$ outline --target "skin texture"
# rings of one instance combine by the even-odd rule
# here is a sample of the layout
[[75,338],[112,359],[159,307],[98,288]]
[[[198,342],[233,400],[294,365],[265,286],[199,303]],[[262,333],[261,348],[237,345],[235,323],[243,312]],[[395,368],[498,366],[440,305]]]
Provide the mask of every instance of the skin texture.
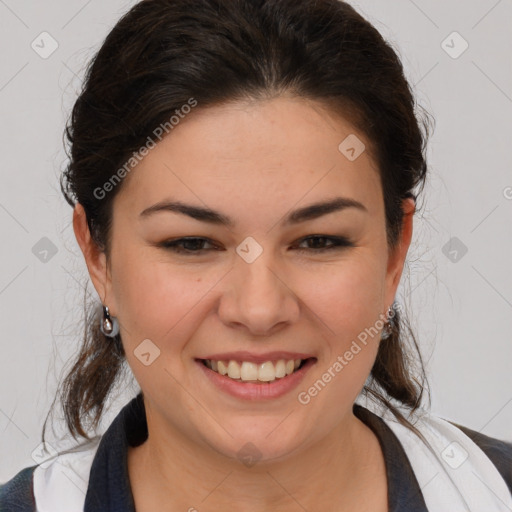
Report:
[[[375,325],[394,300],[412,234],[413,200],[405,200],[402,238],[395,252],[387,247],[383,197],[377,168],[367,151],[351,162],[337,148],[350,133],[367,143],[365,137],[339,116],[331,115],[319,102],[283,96],[269,100],[230,103],[201,110],[200,104],[127,175],[114,201],[111,252],[108,259],[91,241],[82,208],[78,203],[74,213],[74,230],[99,297],[119,321],[128,363],[144,393],[150,438],[142,445],[129,451],[129,472],[137,510],[226,510],[230,508],[247,511],[345,510],[387,511],[387,488],[384,461],[376,436],[352,413],[353,402],[360,392],[375,360],[380,336],[375,336],[306,406],[298,403],[297,392],[307,390],[351,345],[361,331]],[[203,376],[194,359],[205,355],[236,350],[256,352],[287,350],[312,354],[318,359],[298,388],[278,399],[263,402],[245,401],[222,393]],[[152,205],[168,198],[217,210],[234,219],[234,227],[215,226],[173,212],[159,212],[141,219],[140,212]],[[292,226],[282,226],[282,219],[292,210],[339,195],[362,202],[368,212],[349,208]],[[206,242],[200,254],[181,255],[156,244],[184,236],[204,237],[223,250],[212,250]],[[304,237],[318,235],[347,237],[354,245],[318,253]],[[236,247],[249,235],[263,247],[263,253],[250,265],[235,252]],[[160,355],[150,366],[143,365],[133,352],[144,339],[149,339],[160,349]],[[260,461],[250,468],[241,463],[236,453],[250,441],[261,453]]]

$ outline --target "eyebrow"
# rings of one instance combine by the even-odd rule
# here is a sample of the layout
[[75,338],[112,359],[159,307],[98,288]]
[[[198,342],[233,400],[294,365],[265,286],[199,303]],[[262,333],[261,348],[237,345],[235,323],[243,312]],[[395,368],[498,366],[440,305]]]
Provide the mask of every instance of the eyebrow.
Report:
[[[140,217],[145,218],[158,212],[171,212],[183,214],[202,222],[230,227],[234,227],[235,222],[227,216],[221,213],[206,207],[201,207],[188,204],[178,201],[165,200],[157,203],[147,208],[140,213]],[[286,216],[284,221],[284,225],[293,225],[318,218],[331,213],[344,210],[348,208],[355,208],[368,213],[367,208],[360,202],[350,198],[342,197],[337,197],[330,200],[312,204],[293,211]]]

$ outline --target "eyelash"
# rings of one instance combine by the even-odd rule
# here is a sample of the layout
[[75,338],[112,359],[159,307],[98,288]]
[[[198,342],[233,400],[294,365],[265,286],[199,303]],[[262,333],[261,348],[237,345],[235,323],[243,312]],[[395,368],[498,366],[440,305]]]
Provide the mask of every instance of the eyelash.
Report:
[[[328,251],[350,247],[354,245],[350,240],[344,237],[336,237],[321,235],[311,235],[300,240],[299,244],[308,240],[326,240],[331,242],[331,245],[321,248],[300,248],[299,251],[313,251],[317,253],[322,253]],[[186,237],[173,240],[168,240],[158,244],[162,248],[170,250],[179,254],[192,255],[198,255],[202,253],[206,250],[204,249],[195,250],[185,249],[179,246],[185,243],[199,241],[211,243],[213,245],[207,238],[197,237]]]

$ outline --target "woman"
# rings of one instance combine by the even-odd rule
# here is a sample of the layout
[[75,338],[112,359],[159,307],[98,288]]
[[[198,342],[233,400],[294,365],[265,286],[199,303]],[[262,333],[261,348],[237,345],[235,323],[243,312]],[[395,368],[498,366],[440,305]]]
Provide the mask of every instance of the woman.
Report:
[[[101,316],[87,317],[88,330],[76,362],[62,384],[62,402],[70,434],[88,440],[72,450],[59,450],[44,464],[23,469],[0,490],[2,510],[79,511],[227,510],[332,511],[503,511],[512,509],[512,445],[430,415],[422,403],[427,386],[418,347],[395,298],[412,235],[416,202],[426,178],[425,140],[414,114],[414,100],[398,57],[377,31],[348,4],[334,0],[145,0],[135,5],[114,27],[91,64],[67,129],[71,158],[62,180],[63,193],[74,209],[72,225],[101,304]],[[98,426],[106,402],[125,367],[132,371],[142,391],[120,412],[104,434],[91,438],[87,431]],[[355,399],[366,396],[373,399],[365,408]]]

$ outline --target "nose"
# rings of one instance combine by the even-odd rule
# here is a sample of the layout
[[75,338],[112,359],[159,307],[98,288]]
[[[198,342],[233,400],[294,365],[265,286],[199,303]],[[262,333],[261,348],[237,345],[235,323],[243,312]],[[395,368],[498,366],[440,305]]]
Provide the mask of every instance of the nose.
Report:
[[287,283],[285,274],[277,269],[277,265],[263,252],[253,263],[248,263],[241,258],[236,261],[235,266],[228,276],[220,302],[218,312],[220,319],[231,328],[243,329],[248,334],[259,336],[267,336],[284,327],[294,323],[299,319],[300,307],[299,302],[289,283]]

